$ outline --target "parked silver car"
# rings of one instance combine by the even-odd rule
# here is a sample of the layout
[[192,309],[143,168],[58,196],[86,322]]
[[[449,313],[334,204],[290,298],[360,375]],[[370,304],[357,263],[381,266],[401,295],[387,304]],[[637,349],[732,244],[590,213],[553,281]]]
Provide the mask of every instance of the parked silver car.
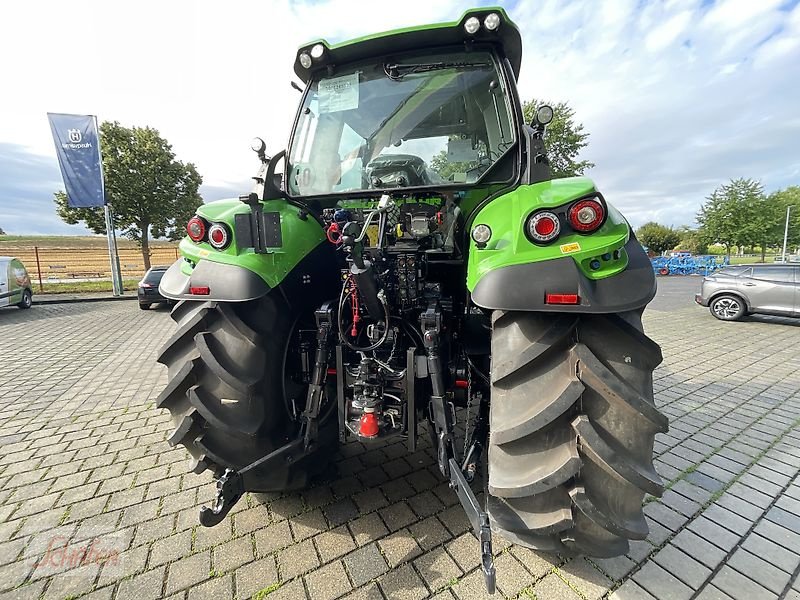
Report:
[[714,274],[704,278],[700,293],[695,295],[695,301],[702,306],[709,307],[712,315],[721,320],[736,320],[747,314],[758,313],[785,316],[800,316],[800,265],[776,264],[756,264],[750,265],[729,266]]

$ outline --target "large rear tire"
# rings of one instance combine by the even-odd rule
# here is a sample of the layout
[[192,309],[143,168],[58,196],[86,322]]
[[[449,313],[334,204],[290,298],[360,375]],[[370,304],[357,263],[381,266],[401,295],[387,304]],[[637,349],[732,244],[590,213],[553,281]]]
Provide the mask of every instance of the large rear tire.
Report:
[[654,435],[667,430],[667,418],[654,407],[652,371],[662,360],[660,347],[642,332],[641,311],[615,315],[577,315],[495,311],[493,317],[489,465],[489,514],[493,530],[512,542],[543,551],[609,557],[627,553],[630,539],[645,539],[649,531],[641,508],[645,492],[660,497],[664,486],[652,463]]
[[[156,407],[170,410],[174,427],[167,440],[171,446],[182,444],[192,457],[190,470],[199,474],[209,468],[217,477],[227,468],[239,470],[286,443],[296,434],[298,426],[294,414],[304,408],[306,386],[290,376],[299,372],[291,363],[300,356],[289,348],[302,322],[302,316],[283,299],[282,295],[275,293],[254,301],[238,303],[185,301],[177,304],[170,314],[177,324],[177,331],[162,348],[157,360],[168,367],[168,384],[156,401]],[[278,491],[305,487],[310,476],[325,468],[329,448],[321,447],[312,455],[293,463],[250,474],[248,490],[257,492]]]

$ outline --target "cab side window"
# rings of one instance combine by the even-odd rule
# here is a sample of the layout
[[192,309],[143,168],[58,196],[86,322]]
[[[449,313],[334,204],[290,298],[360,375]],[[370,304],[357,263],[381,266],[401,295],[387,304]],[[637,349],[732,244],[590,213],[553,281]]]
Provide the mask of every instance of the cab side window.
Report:
[[754,279],[777,282],[784,283],[794,283],[795,279],[795,268],[791,267],[753,267],[752,272],[752,276]]

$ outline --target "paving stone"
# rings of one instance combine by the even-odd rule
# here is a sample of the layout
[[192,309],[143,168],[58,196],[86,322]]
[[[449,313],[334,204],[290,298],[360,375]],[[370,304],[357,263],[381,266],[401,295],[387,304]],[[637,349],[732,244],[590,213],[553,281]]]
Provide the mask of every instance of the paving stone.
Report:
[[386,597],[399,600],[421,600],[429,596],[428,590],[423,582],[414,570],[410,565],[404,565],[387,573],[378,579],[378,584]]
[[588,600],[597,600],[607,593],[614,583],[584,558],[578,558],[570,561],[559,568],[559,572],[563,578],[567,580],[572,588],[578,591],[582,596]]
[[400,502],[386,508],[380,510],[379,513],[388,528],[392,532],[409,525],[417,520],[417,518],[406,502]]
[[436,517],[430,517],[422,521],[414,524],[409,527],[410,532],[425,551],[429,550],[444,543],[452,538],[449,532]]
[[252,562],[235,570],[234,572],[236,591],[236,597],[241,599],[250,598],[260,590],[273,584],[278,582],[278,574],[274,558],[270,556],[265,558]]
[[328,529],[326,521],[321,510],[318,509],[313,511],[304,513],[292,518],[289,522],[295,540],[301,541],[315,535]]
[[340,557],[354,549],[356,546],[346,524],[332,530],[326,531],[314,537],[313,540],[319,554],[323,563],[326,563],[336,558]]
[[372,543],[359,549],[344,558],[344,562],[351,579],[354,587],[359,587],[388,571],[386,561],[381,554],[376,544]]
[[306,541],[293,545],[279,552],[277,558],[280,575],[283,580],[287,580],[302,574],[306,573],[320,565],[320,563],[311,540]]
[[533,585],[534,579],[518,560],[510,553],[510,552],[502,554],[495,559],[496,575],[497,588],[507,597],[515,596],[523,590]]
[[230,574],[220,577],[216,577],[188,590],[187,600],[228,600],[233,598],[233,587],[232,576]]
[[169,565],[166,589],[166,594],[171,594],[182,589],[192,586],[208,579],[211,566],[210,553],[206,551],[179,560]]
[[731,550],[741,539],[739,535],[733,533],[717,523],[703,516],[694,520],[687,528],[727,552]]
[[751,534],[746,538],[742,544],[742,548],[757,556],[764,557],[768,557],[773,564],[788,573],[793,573],[800,564],[800,556],[756,534]]
[[286,547],[292,544],[292,537],[289,525],[287,521],[283,521],[259,530],[254,533],[257,552],[258,556],[264,556],[278,550]]
[[674,546],[668,545],[653,556],[653,560],[660,566],[694,590],[698,590],[712,573],[710,569]]
[[355,541],[358,546],[362,546],[370,542],[378,539],[389,533],[389,531],[380,516],[376,513],[372,513],[358,518],[348,523],[347,526],[351,532]]
[[734,600],[733,598],[719,589],[712,585],[708,585],[696,596],[695,600]]
[[636,563],[626,556],[618,556],[618,557],[603,559],[594,558],[590,559],[597,566],[607,575],[615,581],[620,581],[629,573],[633,570],[637,563]]
[[[281,584],[278,588],[263,597],[269,600],[301,600],[309,598],[306,593],[302,579],[299,578],[289,582]],[[271,586],[264,588],[264,590],[271,589]],[[255,596],[259,596],[258,592]]]
[[309,597],[313,600],[332,600],[341,596],[351,590],[352,586],[350,584],[341,561],[337,561],[326,565],[319,569],[311,573],[305,577],[306,586]]
[[703,513],[703,517],[707,518],[724,527],[730,531],[740,536],[744,535],[750,528],[751,524],[748,520],[725,508],[717,504],[713,504],[706,509]]
[[653,562],[649,562],[633,575],[633,580],[648,592],[662,600],[687,600],[692,597],[692,589],[687,586],[670,573],[665,570]]
[[576,593],[557,575],[554,573],[545,577],[534,586],[533,591],[536,600],[577,600],[581,597]]
[[[782,570],[760,557],[740,548],[731,557],[727,565],[776,594],[780,595],[789,582],[791,575]],[[772,562],[775,558],[767,556]]]
[[330,523],[332,528],[347,522],[359,516],[359,511],[355,504],[349,499],[343,499],[327,506],[323,510],[325,516]]
[[245,536],[214,547],[212,553],[214,570],[223,573],[233,570],[253,560],[253,542],[249,536]]
[[159,568],[137,575],[131,579],[124,580],[120,582],[117,594],[117,600],[154,600],[162,597],[162,588],[164,584],[166,567],[159,567]]
[[800,515],[791,513],[779,507],[775,506],[766,512],[765,517],[772,522],[777,524],[796,533],[800,533]]
[[342,600],[384,600],[384,597],[380,591],[378,585],[375,583],[370,583],[346,595]]
[[752,580],[726,565],[721,569],[711,581],[713,585],[734,598],[768,600],[778,596]]
[[176,560],[189,553],[191,547],[192,535],[191,531],[184,531],[184,532],[170,536],[155,542],[152,546],[149,565],[152,567],[167,563]]
[[378,541],[379,548],[391,568],[408,561],[412,560],[421,554],[422,550],[413,536],[408,529],[403,529]]
[[414,565],[430,589],[437,590],[449,585],[452,580],[461,576],[461,571],[458,566],[443,548],[438,548],[425,554],[414,561]]

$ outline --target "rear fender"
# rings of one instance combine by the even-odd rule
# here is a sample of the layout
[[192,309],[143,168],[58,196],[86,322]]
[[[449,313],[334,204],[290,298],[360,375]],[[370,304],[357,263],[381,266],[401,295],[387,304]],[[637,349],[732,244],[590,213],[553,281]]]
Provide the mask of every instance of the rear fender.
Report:
[[180,242],[179,248],[181,256],[166,272],[159,287],[162,296],[175,300],[204,300],[240,302],[256,299],[280,287],[290,298],[316,298],[319,292],[325,294],[338,277],[333,247],[327,242],[321,225],[298,207],[283,200],[272,200],[263,204],[264,220],[272,224],[266,240],[265,252],[258,253],[251,245],[252,234],[247,227],[251,210],[249,206],[237,200],[225,200],[201,206],[196,213],[210,223],[225,223],[233,237],[228,247],[219,251],[206,242],[196,243],[187,237]]
[[[482,249],[470,238],[467,284],[474,303],[487,309],[506,310],[606,313],[632,310],[646,305],[655,295],[656,281],[650,262],[626,220],[613,206],[606,204],[607,216],[602,226],[592,234],[580,235],[562,224],[562,234],[550,244],[540,245],[531,242],[525,234],[524,229],[528,217],[537,210],[548,209],[558,212],[580,198],[598,194],[592,181],[587,178],[577,177],[546,181],[522,186],[493,200],[477,212],[470,225],[487,224],[493,232],[489,241]],[[547,294],[578,294],[579,302],[573,305],[552,305],[545,302]]]

